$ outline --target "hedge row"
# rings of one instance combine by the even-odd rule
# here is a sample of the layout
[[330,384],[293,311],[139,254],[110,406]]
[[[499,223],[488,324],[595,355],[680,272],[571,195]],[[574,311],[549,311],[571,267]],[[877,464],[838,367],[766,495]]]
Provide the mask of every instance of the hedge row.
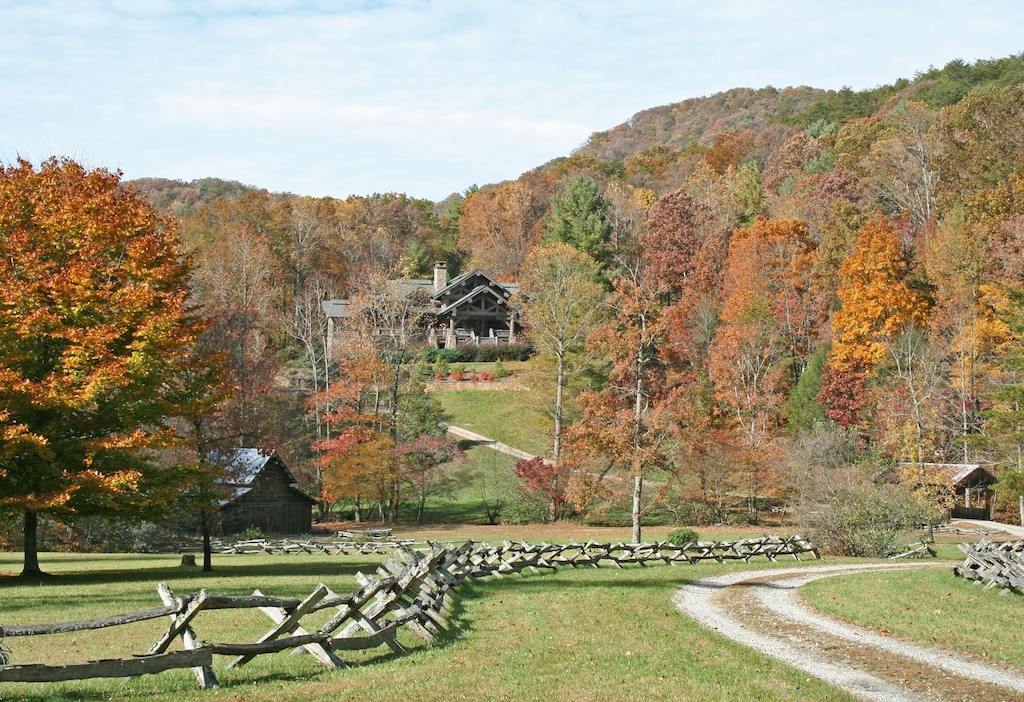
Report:
[[421,359],[426,362],[431,363],[442,361],[449,363],[482,363],[498,361],[526,361],[534,351],[529,345],[500,345],[496,346],[463,346],[455,348],[429,348],[422,350]]

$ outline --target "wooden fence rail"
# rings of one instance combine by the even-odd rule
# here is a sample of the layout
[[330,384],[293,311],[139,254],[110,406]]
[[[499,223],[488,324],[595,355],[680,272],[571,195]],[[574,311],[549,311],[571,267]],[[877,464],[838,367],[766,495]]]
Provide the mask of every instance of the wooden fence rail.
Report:
[[954,574],[984,585],[985,589],[1000,587],[1006,592],[1012,591],[1024,594],[1024,541],[1005,542],[1001,543],[983,539],[975,544],[962,544],[958,546],[965,555],[965,560],[954,568]]
[[[696,563],[704,560],[727,561],[763,557],[773,561],[783,555],[798,559],[805,554],[820,558],[815,546],[802,537],[772,537],[727,542],[719,541],[677,545],[665,543],[641,544],[604,543],[536,544],[509,541],[500,546],[470,542],[457,546],[432,543],[420,551],[398,543],[372,574],[356,573],[357,589],[341,595],[320,583],[306,599],[269,597],[256,589],[251,596],[221,596],[203,590],[178,598],[164,582],[156,587],[163,607],[98,619],[38,625],[8,626],[3,630],[9,638],[96,629],[163,617],[171,620],[166,631],[143,656],[68,665],[12,665],[0,668],[0,681],[41,682],[155,673],[175,668],[191,668],[202,688],[219,687],[212,663],[213,654],[233,657],[227,667],[243,666],[258,656],[290,649],[306,651],[327,667],[345,667],[338,653],[387,646],[397,654],[405,650],[396,635],[403,628],[429,641],[449,628],[455,590],[467,580],[561,567],[644,565],[651,563]],[[273,624],[255,643],[210,642],[195,630],[202,612],[219,609],[260,609]],[[331,614],[325,622],[310,631],[301,621],[309,615],[326,610]],[[168,651],[179,640],[183,650]],[[291,553],[287,550],[267,550],[266,553]]]
[[[600,544],[594,541],[581,545],[528,544],[521,542],[507,542],[501,549],[512,550],[561,549],[569,552],[581,548],[593,549],[592,557],[604,550],[611,550],[612,554],[605,559],[619,559],[620,563],[659,560],[666,562],[697,562],[710,559],[719,561],[740,559],[761,556],[771,559],[779,555],[816,554],[816,549],[800,536],[785,537],[766,536],[735,541],[719,541],[697,542],[682,545],[660,542],[645,544]],[[416,550],[429,550],[433,542],[419,542],[411,540],[338,540],[326,541],[285,539],[281,540],[256,539],[227,544],[215,543],[215,551],[220,555],[249,554],[287,555],[292,554],[352,556],[389,554],[406,548]],[[478,547],[492,548],[482,543]],[[574,565],[567,562],[562,565]]]

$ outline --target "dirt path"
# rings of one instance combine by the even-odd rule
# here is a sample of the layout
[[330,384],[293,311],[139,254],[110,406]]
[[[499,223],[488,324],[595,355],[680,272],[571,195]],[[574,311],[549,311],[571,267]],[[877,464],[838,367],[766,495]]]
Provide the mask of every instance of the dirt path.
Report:
[[736,641],[789,664],[866,700],[974,700],[982,702],[1024,698],[1024,673],[1001,668],[935,648],[915,644],[821,615],[804,604],[796,591],[801,585],[819,578],[870,571],[932,566],[924,564],[881,564],[821,566],[731,573],[699,581],[679,590],[673,600],[679,608],[700,623]]

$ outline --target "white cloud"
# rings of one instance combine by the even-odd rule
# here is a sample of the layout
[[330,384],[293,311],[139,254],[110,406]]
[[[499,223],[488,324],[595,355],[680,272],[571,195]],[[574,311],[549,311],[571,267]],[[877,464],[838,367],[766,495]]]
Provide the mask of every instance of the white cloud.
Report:
[[873,87],[958,58],[969,60],[1007,55],[1023,50],[1016,29],[1024,24],[1024,6],[1013,0],[976,0],[968,11],[958,2],[939,0],[922,9],[920,2],[823,3],[806,0],[696,2],[499,0],[471,3],[449,0],[370,0],[360,3],[305,0],[132,1],[0,0],[0,72],[5,84],[5,110],[0,125],[0,159],[64,148],[119,165],[129,176],[228,177],[277,190],[333,195],[394,190],[435,198],[470,185],[509,178],[579,146],[591,132],[612,127],[642,109],[741,86]]

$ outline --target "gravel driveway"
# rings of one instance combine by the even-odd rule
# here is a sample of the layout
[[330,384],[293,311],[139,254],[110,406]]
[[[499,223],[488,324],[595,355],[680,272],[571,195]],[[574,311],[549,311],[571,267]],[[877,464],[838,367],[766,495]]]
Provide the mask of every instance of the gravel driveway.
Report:
[[936,565],[915,563],[818,566],[730,573],[698,581],[679,590],[673,599],[677,607],[695,620],[729,638],[769,655],[866,700],[1024,700],[1024,675],[946,651],[909,642],[825,616],[807,607],[797,595],[797,587],[819,578],[878,570],[931,567]]

